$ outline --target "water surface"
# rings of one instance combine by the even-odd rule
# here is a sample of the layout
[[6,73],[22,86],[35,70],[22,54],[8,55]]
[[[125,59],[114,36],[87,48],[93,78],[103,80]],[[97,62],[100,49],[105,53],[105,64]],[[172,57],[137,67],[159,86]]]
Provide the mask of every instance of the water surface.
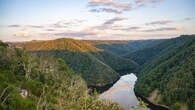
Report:
[[135,95],[134,90],[134,86],[137,79],[137,77],[133,74],[129,74],[127,75],[121,76],[121,78],[108,90],[100,95],[101,100],[102,99],[111,100],[112,102],[116,102],[120,104],[120,105],[124,107],[128,110],[130,110],[133,105],[134,107],[139,104],[139,102],[136,96]]

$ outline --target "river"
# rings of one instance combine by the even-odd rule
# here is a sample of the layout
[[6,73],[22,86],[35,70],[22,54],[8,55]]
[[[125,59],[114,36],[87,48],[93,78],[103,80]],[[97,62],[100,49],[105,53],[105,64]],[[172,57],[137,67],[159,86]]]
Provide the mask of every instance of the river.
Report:
[[[137,79],[137,77],[132,73],[127,75],[121,76],[121,77],[111,88],[100,95],[101,100],[102,99],[109,100],[113,102],[116,102],[120,104],[120,106],[124,107],[126,110],[130,110],[132,106],[136,107],[139,103],[139,102],[136,96],[135,95],[134,90],[134,86]],[[139,106],[138,105],[139,110],[146,110],[143,107]],[[147,110],[150,110],[148,107]]]

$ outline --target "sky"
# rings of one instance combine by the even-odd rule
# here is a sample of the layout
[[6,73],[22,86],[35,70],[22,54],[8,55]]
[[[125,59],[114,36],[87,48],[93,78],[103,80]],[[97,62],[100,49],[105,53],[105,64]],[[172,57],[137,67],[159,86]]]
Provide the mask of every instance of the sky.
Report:
[[193,11],[195,10],[195,0],[0,0],[0,40],[5,41],[19,41],[42,40],[48,40],[60,38],[69,38],[85,40],[132,40],[155,39],[164,39],[176,37],[180,35],[189,34],[195,34],[195,15]]

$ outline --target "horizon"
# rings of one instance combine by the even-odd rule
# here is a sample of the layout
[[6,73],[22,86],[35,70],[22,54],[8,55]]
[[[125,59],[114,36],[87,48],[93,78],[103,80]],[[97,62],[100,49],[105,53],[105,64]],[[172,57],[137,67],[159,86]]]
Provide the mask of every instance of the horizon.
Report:
[[[48,39],[42,40],[44,39],[40,40],[34,40],[20,41],[4,41],[2,42],[9,43],[18,43],[31,42],[36,41],[34,42],[38,41],[37,42],[41,41],[39,42],[44,41],[49,41],[61,39],[70,39],[74,40],[87,41],[145,41],[149,40],[147,41],[152,40],[167,40],[177,38],[182,36],[184,35],[178,35],[180,36],[175,36],[170,38],[166,38],[154,39],[143,39],[131,40],[125,39],[127,40],[119,40],[121,39],[117,40],[100,40],[102,39],[98,40],[94,40],[96,39],[92,40],[81,39],[77,39],[65,37],[53,39]],[[188,36],[195,35],[195,34],[190,34],[192,35],[185,35],[183,36]]]
[[80,0],[76,1],[68,0],[61,0],[57,1],[53,0],[8,0],[0,0],[0,10],[1,16],[0,27],[0,40],[7,42],[20,42],[36,40],[38,41],[43,40],[52,40],[62,38],[69,38],[79,40],[142,40],[165,39],[173,38],[178,37],[181,35],[190,35],[195,34],[195,14],[193,13],[195,2],[194,0],[126,0]]

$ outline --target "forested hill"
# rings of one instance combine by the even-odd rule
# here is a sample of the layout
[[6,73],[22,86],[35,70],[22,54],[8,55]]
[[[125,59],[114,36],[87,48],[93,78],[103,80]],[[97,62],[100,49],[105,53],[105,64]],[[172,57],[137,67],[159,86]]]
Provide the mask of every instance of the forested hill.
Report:
[[112,41],[107,40],[109,41],[106,41],[102,40],[104,41],[99,40],[99,41],[97,40],[93,41],[87,40],[89,41],[85,41],[95,46],[96,47],[112,53],[120,56],[123,56],[129,53],[129,52],[133,52],[145,47],[149,47],[160,43],[161,42],[165,40],[142,40],[128,41],[118,40],[120,41],[115,40],[117,41],[112,40],[114,41],[110,40]]
[[172,39],[160,40],[160,42],[155,44],[155,45],[150,46],[146,46],[146,47],[139,50],[133,52],[129,52],[128,54],[124,56],[125,58],[130,59],[134,61],[140,65],[144,65],[146,63],[151,61],[156,57],[163,53],[173,49],[177,47],[182,45],[187,40],[191,37],[189,36],[180,36],[180,37]]
[[83,110],[124,110],[116,104],[99,100],[98,95],[89,95],[88,92],[87,86],[85,82],[80,75],[75,74],[66,64],[62,59],[56,59],[51,56],[47,55],[42,56],[38,57],[27,52],[25,50],[12,47],[7,44],[0,42],[0,110]]
[[134,62],[115,55],[104,50],[100,49],[99,49],[84,41],[69,39],[67,39],[63,38],[65,39],[61,39],[46,41],[35,41],[13,44],[19,47],[26,48],[27,50],[40,56],[42,54],[48,54],[52,55],[57,58],[61,58],[66,62],[69,67],[73,69],[76,73],[80,74],[81,73],[83,78],[85,79],[88,85],[102,86],[105,85],[112,83],[119,79],[121,73],[122,74],[123,74],[127,72],[134,72],[138,65]]
[[147,97],[151,100],[156,103],[167,105],[175,110],[179,110],[181,108],[185,109],[194,110],[195,108],[195,101],[194,103],[195,95],[195,61],[195,35],[192,35],[188,36],[183,36],[176,38],[168,40],[162,44],[161,44],[156,47],[153,47],[159,49],[160,47],[164,47],[162,52],[159,54],[148,63],[144,65],[143,69],[141,71],[138,76],[139,77],[135,87],[136,92],[137,92]]
[[98,52],[102,51],[102,50],[95,47],[90,44],[84,42],[80,40],[75,40],[66,38],[62,38],[60,39],[53,40],[41,41],[34,41],[19,43],[14,43],[15,46],[18,47],[26,48],[28,51],[42,51],[59,50],[65,50],[73,52]]

